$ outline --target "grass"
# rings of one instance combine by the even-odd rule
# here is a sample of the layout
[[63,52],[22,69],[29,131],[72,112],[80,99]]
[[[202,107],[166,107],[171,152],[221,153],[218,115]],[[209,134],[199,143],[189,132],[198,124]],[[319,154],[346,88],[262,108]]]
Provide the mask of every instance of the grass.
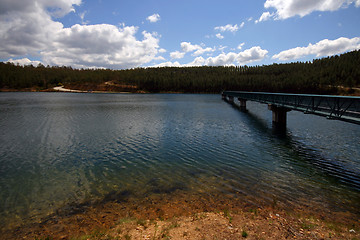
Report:
[[178,222],[176,221],[172,221],[170,225],[165,228],[161,231],[161,237],[165,239],[170,239],[170,237],[168,236],[171,229],[172,229],[176,228],[180,226]]
[[137,224],[142,226],[146,228],[147,226],[147,221],[143,219],[138,219],[136,222]]
[[249,235],[248,234],[244,229],[242,232],[242,237],[245,238]]
[[106,240],[110,240],[115,239],[112,237],[107,235],[106,231],[98,230],[94,230],[92,233],[83,235],[78,237],[71,238],[71,240],[95,240],[99,239]]
[[120,224],[122,224],[132,222],[136,220],[137,219],[133,218],[126,217],[124,218],[119,219],[117,223]]
[[206,218],[206,214],[204,213],[202,213],[198,214],[200,213],[195,213],[194,216],[194,220],[200,220]]
[[258,209],[249,209],[250,214],[251,213],[254,213],[256,216],[258,213]]
[[232,221],[232,216],[230,215],[230,211],[227,209],[226,208],[223,212],[225,217],[227,217],[229,219],[229,223],[233,222]]
[[310,230],[314,229],[316,226],[315,224],[311,223],[302,223],[301,226],[303,229]]

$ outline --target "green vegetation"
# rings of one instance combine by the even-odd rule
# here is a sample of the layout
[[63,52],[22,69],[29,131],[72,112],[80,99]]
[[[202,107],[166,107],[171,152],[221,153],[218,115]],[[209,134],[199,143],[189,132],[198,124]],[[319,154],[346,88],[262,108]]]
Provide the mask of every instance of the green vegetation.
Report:
[[103,86],[102,90],[117,91],[144,92],[174,92],[197,93],[219,93],[224,90],[262,91],[273,92],[308,93],[325,94],[354,94],[354,88],[360,88],[360,50],[344,54],[315,60],[311,62],[299,62],[283,64],[275,64],[263,66],[251,66],[212,67],[208,66],[200,67],[182,67],[140,68],[124,70],[82,69],[73,69],[69,67],[52,67],[40,65],[36,67],[32,66],[18,66],[11,63],[0,63],[0,89],[15,89],[19,90],[29,88],[36,90],[48,89],[58,85],[83,90],[99,90],[99,85]]
[[232,216],[230,215],[230,211],[227,209],[225,209],[224,212],[224,216],[229,219],[229,223],[232,223]]

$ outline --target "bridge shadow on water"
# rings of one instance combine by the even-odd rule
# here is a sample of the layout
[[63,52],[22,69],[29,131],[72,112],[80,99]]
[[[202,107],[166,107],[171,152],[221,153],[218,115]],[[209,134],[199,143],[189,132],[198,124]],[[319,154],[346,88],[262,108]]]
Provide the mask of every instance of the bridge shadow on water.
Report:
[[[360,172],[356,172],[344,165],[342,163],[340,159],[332,158],[323,155],[320,150],[296,140],[293,136],[291,131],[288,127],[278,126],[273,124],[271,125],[265,120],[248,110],[244,111],[240,109],[238,105],[234,104],[230,104],[233,108],[238,110],[245,122],[248,125],[265,135],[265,137],[271,139],[272,144],[281,145],[282,151],[289,151],[297,157],[291,160],[295,170],[299,166],[308,170],[313,175],[319,176],[328,181],[332,185],[341,185],[356,191],[360,193]],[[289,159],[285,160],[289,162]]]

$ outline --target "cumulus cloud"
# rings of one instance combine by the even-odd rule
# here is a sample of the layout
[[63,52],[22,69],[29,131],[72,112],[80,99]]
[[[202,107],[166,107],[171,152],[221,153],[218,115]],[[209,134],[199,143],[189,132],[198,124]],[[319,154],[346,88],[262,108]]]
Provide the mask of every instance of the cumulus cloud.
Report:
[[150,16],[147,17],[147,20],[152,23],[154,23],[160,20],[160,15],[156,13],[157,14],[154,14]]
[[187,52],[191,52],[201,48],[203,48],[199,45],[194,45],[189,42],[183,42],[180,44],[182,51]]
[[177,62],[173,62],[167,61],[169,62],[165,62],[151,66],[152,67],[180,67],[182,66],[179,62],[175,61]]
[[194,45],[189,42],[182,42],[180,45],[183,52],[187,53],[188,52],[194,52],[193,55],[194,56],[198,56],[204,54],[206,52],[211,52],[216,50],[210,47],[204,48],[200,45],[194,44],[196,45]]
[[135,36],[137,28],[132,26],[120,28],[113,25],[105,24],[97,25],[75,25],[70,28],[65,28],[58,33],[58,37],[53,48],[44,50],[41,53],[45,61],[53,65],[69,65],[77,67],[84,67],[88,66],[93,67],[120,68],[129,68],[142,65],[149,62],[154,59],[158,52],[158,44],[159,40],[152,34],[145,31],[142,32],[143,40],[139,41]]
[[39,61],[33,61],[27,58],[23,58],[21,59],[15,59],[17,60],[10,59],[6,62],[8,62],[21,65],[24,66],[31,65],[36,66],[42,63]]
[[206,59],[205,64],[205,65],[216,66],[229,65],[233,65],[235,61],[238,65],[242,65],[257,61],[264,59],[268,52],[267,50],[261,49],[261,47],[257,46],[251,48],[238,53],[231,52],[224,54],[226,53],[221,53],[221,54],[215,57],[210,57]]
[[273,59],[286,60],[291,60],[298,59],[305,56],[310,55],[314,55],[317,57],[329,56],[342,53],[348,51],[360,49],[360,37],[350,38],[352,39],[342,37],[337,39],[333,40],[324,39],[315,44],[310,44],[306,47],[298,47],[283,51],[277,54],[272,57]]
[[171,52],[170,55],[171,58],[174,59],[180,59],[184,57],[185,53],[186,52],[182,52],[176,51],[175,52]]
[[[59,31],[64,27],[61,23],[53,21],[50,14],[40,1],[38,4],[36,1],[10,1],[0,1],[0,43],[1,41],[0,50],[0,58],[6,58],[15,57],[20,55],[35,54],[39,51],[47,47],[54,39],[58,31]],[[57,10],[57,15],[63,14],[66,12],[72,11],[72,2],[69,2],[69,5],[60,10]],[[59,6],[63,5],[62,1],[54,1],[54,3],[59,2]]]
[[228,24],[224,26],[218,26],[213,29],[221,32],[227,32],[225,31],[233,32],[233,33],[238,31],[239,29],[243,27],[245,23],[243,22],[239,25],[235,24],[235,25]]
[[276,19],[286,19],[294,16],[298,16],[302,17],[311,13],[315,11],[335,11],[341,8],[345,8],[354,3],[356,7],[360,7],[360,0],[316,0],[318,1],[310,0],[267,0],[264,4],[264,8],[276,8]]
[[184,67],[195,66],[201,66],[205,65],[210,66],[228,66],[237,64],[242,65],[261,60],[265,58],[269,51],[262,49],[258,46],[256,46],[238,53],[232,52],[226,53],[222,53],[214,57],[203,58],[202,56],[196,57],[192,62],[184,64],[180,64],[179,62],[171,63],[173,62],[168,62],[162,63],[152,67],[167,66],[180,66]]
[[[19,56],[27,56],[31,55],[40,57],[45,65],[70,65],[74,67],[81,68],[93,67],[100,68],[130,68],[140,66],[154,60],[164,59],[156,54],[163,53],[164,49],[159,49],[159,37],[156,33],[142,32],[142,39],[137,39],[136,35],[139,28],[132,26],[126,26],[123,24],[118,27],[110,24],[86,25],[75,25],[66,29],[62,23],[56,21],[53,18],[64,16],[69,13],[75,11],[74,6],[81,4],[81,0],[55,0],[51,1],[43,0],[24,1],[0,0],[0,58],[9,58],[14,59]],[[80,13],[80,17],[85,16]]]

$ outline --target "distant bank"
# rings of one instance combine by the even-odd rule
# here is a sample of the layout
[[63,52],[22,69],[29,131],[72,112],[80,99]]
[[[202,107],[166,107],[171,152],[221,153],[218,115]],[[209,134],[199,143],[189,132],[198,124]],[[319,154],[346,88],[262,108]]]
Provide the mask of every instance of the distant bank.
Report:
[[146,93],[172,92],[181,93],[219,93],[225,90],[236,91],[246,91],[296,93],[342,95],[360,95],[360,50],[321,59],[315,59],[311,62],[301,62],[255,66],[218,66],[184,67],[138,68],[121,70],[99,69],[74,69],[70,67],[53,67],[40,65],[36,66],[21,66],[10,63],[0,63],[0,91],[56,91],[52,88],[63,86],[67,89],[86,91]]

